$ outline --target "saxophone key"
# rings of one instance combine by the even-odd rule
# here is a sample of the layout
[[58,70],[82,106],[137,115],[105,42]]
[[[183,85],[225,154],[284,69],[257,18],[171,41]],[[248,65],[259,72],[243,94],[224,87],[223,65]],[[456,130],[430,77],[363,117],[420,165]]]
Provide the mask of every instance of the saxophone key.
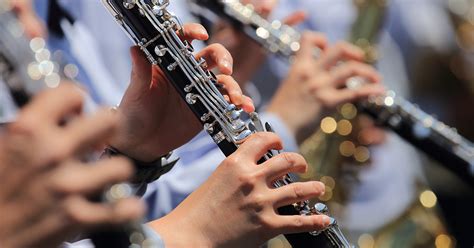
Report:
[[314,206],[314,210],[315,210],[317,214],[325,214],[325,215],[329,213],[329,210],[326,204],[320,203],[316,203]]

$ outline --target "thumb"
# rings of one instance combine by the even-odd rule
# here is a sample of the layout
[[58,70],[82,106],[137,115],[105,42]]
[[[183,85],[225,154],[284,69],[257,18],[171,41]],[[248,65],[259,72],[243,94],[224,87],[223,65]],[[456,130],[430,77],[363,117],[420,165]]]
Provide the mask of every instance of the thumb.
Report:
[[132,63],[131,84],[143,86],[148,88],[151,82],[152,76],[152,66],[138,46],[134,46],[130,48],[130,52]]

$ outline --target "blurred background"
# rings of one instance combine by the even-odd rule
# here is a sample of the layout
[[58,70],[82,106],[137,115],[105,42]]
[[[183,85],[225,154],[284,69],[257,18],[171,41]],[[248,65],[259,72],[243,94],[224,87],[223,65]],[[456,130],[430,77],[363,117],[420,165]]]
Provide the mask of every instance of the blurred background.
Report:
[[[302,145],[301,150],[314,167],[302,178],[320,180],[327,184],[326,195],[318,199],[327,203],[351,241],[360,247],[472,247],[474,243],[474,232],[471,227],[474,220],[474,189],[443,166],[403,141],[394,141],[388,146],[360,142],[364,118],[351,103],[340,107],[338,113],[329,115],[321,124],[320,129]],[[279,19],[296,9],[304,9],[309,18],[297,27],[302,30],[309,29],[327,33],[332,42],[342,39],[349,40],[361,47],[367,52],[367,61],[374,64],[384,76],[384,83],[400,95],[417,104],[423,110],[449,125],[457,128],[458,132],[469,140],[474,141],[474,0],[352,0],[348,1],[298,0],[294,1],[282,1],[273,18]],[[271,74],[276,82],[284,74],[285,66],[276,59],[270,58],[254,80],[264,102],[271,97],[278,85],[267,83]],[[383,192],[395,192],[393,196],[383,197],[373,188],[389,188],[391,183],[395,189]],[[385,173],[372,173],[370,167],[391,166]],[[284,239],[276,239],[271,242],[271,247],[286,247]],[[363,221],[374,222],[372,226],[362,226],[352,223]],[[382,174],[394,175],[382,180],[373,179]],[[390,161],[381,161],[384,154],[388,155]],[[390,139],[393,134],[389,131],[385,134]],[[413,195],[404,200],[406,194]],[[395,205],[397,209],[391,209],[390,205]]]
[[[302,176],[303,180],[318,179],[326,184],[326,194],[316,201],[326,203],[349,239],[358,247],[434,247],[441,248],[474,246],[474,189],[447,169],[390,131],[376,128],[373,122],[352,104],[344,104],[334,113],[328,113],[314,130],[314,134],[301,145],[300,150],[312,167]],[[366,61],[379,70],[387,87],[419,106],[423,110],[452,127],[469,140],[474,141],[474,0],[280,0],[269,16],[269,20],[280,20],[295,11],[304,10],[307,18],[295,28],[301,31],[308,30],[323,32],[332,44],[343,39],[354,43],[366,52]],[[130,64],[128,50],[131,43],[97,0],[34,0],[36,10],[48,28],[47,42],[52,51],[62,50],[61,56],[73,70],[74,78],[84,83],[95,103],[116,106],[128,84]],[[264,109],[288,71],[288,64],[280,58],[269,55],[247,88],[260,108]],[[170,199],[161,210],[150,209],[150,219],[160,217],[185,198],[194,185],[188,183],[201,175],[182,176],[181,172],[191,168],[181,166],[159,180],[156,191]],[[170,0],[171,5],[184,22],[202,20],[189,12],[188,0]],[[268,247],[288,247],[283,238],[269,241]],[[169,191],[181,183],[186,186],[181,194],[172,195]],[[209,173],[215,168],[211,166],[206,170],[195,167],[195,172]],[[208,26],[212,37],[213,23],[202,22]],[[156,196],[156,209],[164,201]],[[245,3],[258,3],[264,0],[244,0]]]

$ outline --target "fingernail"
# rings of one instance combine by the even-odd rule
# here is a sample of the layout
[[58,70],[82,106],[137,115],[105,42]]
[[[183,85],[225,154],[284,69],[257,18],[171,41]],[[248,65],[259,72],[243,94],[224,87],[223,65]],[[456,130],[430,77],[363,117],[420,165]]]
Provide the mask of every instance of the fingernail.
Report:
[[201,35],[208,36],[208,33],[206,29],[201,29],[199,32]]
[[325,184],[321,182],[317,182],[320,184],[321,190],[321,195],[324,195],[325,193]]
[[325,215],[323,215],[322,219],[324,226],[329,226],[331,221],[331,218]]
[[221,61],[221,65],[226,68],[230,70],[230,71],[232,70],[232,66],[229,60],[225,59],[222,59]]

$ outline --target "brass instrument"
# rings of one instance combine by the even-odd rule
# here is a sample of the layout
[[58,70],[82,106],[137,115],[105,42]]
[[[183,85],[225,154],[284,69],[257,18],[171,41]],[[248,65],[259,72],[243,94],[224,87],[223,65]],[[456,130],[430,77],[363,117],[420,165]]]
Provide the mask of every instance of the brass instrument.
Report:
[[461,55],[462,65],[458,69],[457,76],[469,82],[469,87],[473,93],[474,91],[474,72],[472,69],[474,65],[474,2],[473,0],[448,0],[448,9],[453,23],[455,28],[457,41],[460,49]]
[[[359,123],[361,116],[356,105],[348,103],[339,107],[336,114],[327,117],[323,120],[319,131],[303,143],[301,151],[313,167],[312,171],[304,175],[308,179],[313,179],[314,175],[322,174],[319,179],[326,183],[328,195],[322,196],[321,200],[326,201],[334,209],[342,209],[345,201],[346,192],[351,189],[347,187],[341,190],[341,186],[348,177],[347,173],[341,172],[341,166],[349,161],[363,166],[370,164],[370,153],[368,148],[370,144],[361,139]],[[380,228],[369,233],[351,233],[346,230],[350,235],[360,236],[357,240],[358,245],[363,248],[380,247],[432,247],[434,242],[439,247],[454,247],[455,241],[447,232],[436,207],[436,195],[424,185],[418,183],[416,190],[419,198],[414,200],[404,213],[394,221]],[[366,56],[365,61],[370,64],[374,64],[379,57],[377,46],[378,36],[383,25],[387,2],[378,0],[354,0],[359,12],[358,17],[353,25],[349,41],[364,50]],[[348,176],[357,179],[357,169],[348,171],[353,174]],[[378,100],[369,98],[369,102]],[[472,145],[467,148],[472,150]],[[370,115],[370,111],[364,111]]]
[[[322,119],[319,130],[302,144],[300,148],[302,153],[313,168],[302,176],[307,179],[313,179],[314,175],[318,174],[321,180],[327,185],[326,194],[320,198],[322,201],[345,202],[345,190],[341,190],[340,187],[335,187],[336,182],[335,178],[348,177],[356,177],[356,174],[346,175],[341,175],[341,166],[346,162],[355,162],[361,165],[367,164],[370,160],[370,152],[368,148],[369,142],[361,139],[360,136],[361,129],[359,123],[361,121],[358,108],[353,103],[346,103],[338,108],[337,112]],[[371,64],[375,63],[378,57],[376,45],[380,31],[383,25],[387,3],[383,0],[357,0],[353,2],[357,5],[358,15],[353,25],[349,40],[365,51],[365,61]]]

